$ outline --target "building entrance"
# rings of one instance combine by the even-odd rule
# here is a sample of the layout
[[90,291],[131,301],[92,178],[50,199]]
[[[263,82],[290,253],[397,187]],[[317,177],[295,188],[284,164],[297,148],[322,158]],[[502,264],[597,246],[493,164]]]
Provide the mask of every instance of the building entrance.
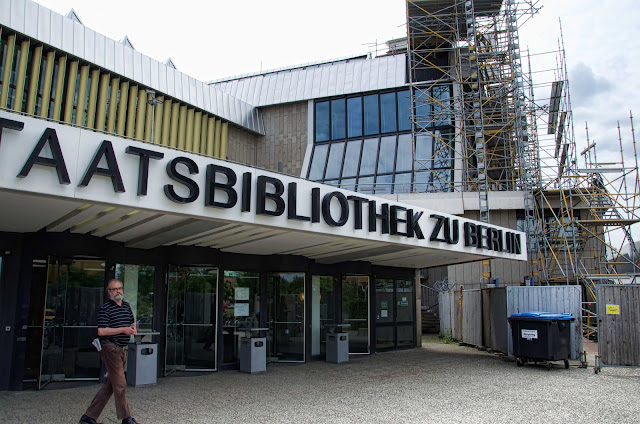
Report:
[[273,362],[305,362],[305,356],[305,273],[267,273],[267,303],[269,328],[268,347],[269,360]]
[[343,276],[342,283],[342,322],[349,325],[345,329],[349,334],[349,354],[368,354],[370,350],[369,333],[370,335],[369,318],[369,276]]
[[105,278],[105,263],[103,259],[89,258],[50,258],[48,259],[35,259],[32,266],[31,301],[27,330],[25,365],[23,379],[25,388],[34,387],[38,389],[53,381],[84,380],[98,379],[100,370],[100,361],[98,352],[91,344],[93,339],[97,337],[96,331],[98,310],[105,300],[104,282]]
[[406,279],[382,279],[378,278],[374,281],[376,285],[375,302],[375,331],[376,351],[392,350],[404,347],[415,347],[414,315],[415,308],[414,298],[413,281]]
[[195,267],[169,266],[167,302],[165,376],[175,371],[215,371],[217,367],[216,359],[217,335],[217,302],[216,298],[218,279],[218,269],[209,267]]

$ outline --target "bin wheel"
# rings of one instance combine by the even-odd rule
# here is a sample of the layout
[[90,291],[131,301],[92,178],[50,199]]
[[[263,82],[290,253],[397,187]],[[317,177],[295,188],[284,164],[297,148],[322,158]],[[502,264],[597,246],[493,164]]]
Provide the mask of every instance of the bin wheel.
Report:
[[546,367],[547,371],[549,371],[550,370],[552,366],[551,362],[547,362]]
[[569,367],[569,362],[566,358],[564,361],[565,370],[566,369],[570,368]]
[[524,360],[521,358],[516,358],[516,364],[518,367],[522,367],[524,364]]

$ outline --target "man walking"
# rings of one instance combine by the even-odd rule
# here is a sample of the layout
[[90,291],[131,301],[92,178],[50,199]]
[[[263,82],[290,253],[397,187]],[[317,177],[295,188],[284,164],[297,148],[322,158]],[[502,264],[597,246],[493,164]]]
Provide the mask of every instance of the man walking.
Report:
[[109,300],[100,307],[98,315],[98,334],[102,348],[100,355],[102,361],[105,365],[108,373],[107,379],[78,423],[97,424],[96,420],[100,415],[112,394],[114,395],[118,420],[122,418],[122,424],[133,424],[137,423],[131,416],[126,396],[126,381],[124,372],[126,363],[127,355],[126,347],[130,339],[130,335],[136,335],[137,331],[135,327],[133,315],[129,303],[123,300],[123,283],[116,279],[108,281],[107,290]]

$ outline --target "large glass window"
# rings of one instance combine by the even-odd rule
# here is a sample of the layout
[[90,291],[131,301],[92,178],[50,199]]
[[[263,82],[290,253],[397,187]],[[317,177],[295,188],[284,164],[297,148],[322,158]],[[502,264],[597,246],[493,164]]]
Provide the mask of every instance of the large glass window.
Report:
[[331,100],[331,136],[332,140],[340,139],[345,138],[346,123],[345,102],[345,98],[341,99]]
[[[454,130],[449,110],[451,100],[450,85],[445,84],[427,90],[432,101],[418,106],[414,114],[430,118],[423,120],[415,138],[412,137],[411,96],[410,90],[389,91],[349,97],[323,100],[315,103],[315,143],[308,172],[308,179],[347,188],[350,184],[359,191],[385,193],[403,193],[415,191],[448,191],[452,190],[454,149],[452,143]],[[375,187],[381,184],[387,184],[389,188]],[[350,139],[345,145],[345,137]],[[356,177],[358,185],[354,185]]]
[[394,193],[407,193],[411,192],[411,173],[405,173],[401,174],[395,174],[394,189]]
[[376,169],[377,156],[378,152],[378,138],[364,140],[363,148],[359,174],[362,175],[374,174]]
[[396,96],[394,92],[390,93],[385,93],[380,95],[381,121],[381,133],[395,132],[397,128]]
[[382,137],[380,144],[380,151],[378,163],[378,168],[377,173],[380,174],[392,173],[394,169],[395,154],[396,142],[396,136],[390,136],[388,137]]
[[411,134],[403,134],[398,136],[398,145],[396,161],[396,167],[395,172],[404,172],[412,170],[412,166],[413,158],[411,142]]
[[348,137],[357,137],[362,136],[362,97],[355,97],[347,99],[348,127]]
[[315,115],[315,141],[325,141],[329,140],[329,131],[330,127],[329,112],[329,101],[322,102],[316,103]]
[[346,153],[345,155],[343,168],[342,177],[355,177],[358,172],[358,168],[360,153],[362,142],[359,140],[354,140],[347,143]]
[[410,107],[411,101],[410,97],[410,93],[407,89],[407,91],[401,91],[397,93],[398,115],[398,131],[411,131],[411,114]]
[[372,95],[364,96],[364,117],[365,135],[378,134],[380,126],[379,119],[378,96],[379,95]]
[[360,177],[358,180],[357,191],[362,193],[373,194],[374,190],[374,178],[375,177],[372,176],[368,177]]
[[376,177],[375,192],[377,194],[392,194],[392,189],[393,175],[382,175]]
[[322,145],[316,145],[314,149],[313,155],[313,159],[311,165],[308,178],[311,180],[320,180],[323,178],[328,149],[329,145],[327,143]]
[[337,179],[340,175],[340,171],[342,167],[342,157],[343,157],[345,142],[331,144],[325,179]]

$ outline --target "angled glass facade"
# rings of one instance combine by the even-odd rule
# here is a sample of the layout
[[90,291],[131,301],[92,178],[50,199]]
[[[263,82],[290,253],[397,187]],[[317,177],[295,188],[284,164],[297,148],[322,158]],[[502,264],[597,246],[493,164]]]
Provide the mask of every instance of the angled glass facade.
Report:
[[426,114],[431,117],[427,130],[429,135],[421,135],[412,143],[411,101],[409,90],[388,91],[344,97],[317,100],[314,104],[314,148],[307,174],[308,179],[364,193],[394,193],[451,191],[453,176],[453,126],[450,118],[442,115],[443,103],[450,101],[450,86],[437,86],[432,89],[433,101],[415,113]]

